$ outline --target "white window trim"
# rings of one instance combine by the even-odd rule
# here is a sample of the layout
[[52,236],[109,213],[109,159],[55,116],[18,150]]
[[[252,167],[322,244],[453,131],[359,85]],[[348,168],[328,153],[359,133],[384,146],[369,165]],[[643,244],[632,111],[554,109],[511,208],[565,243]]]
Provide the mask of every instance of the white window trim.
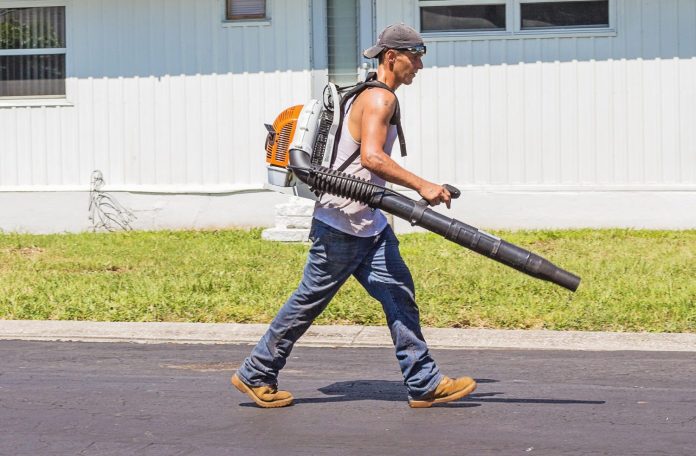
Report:
[[271,26],[271,19],[264,19],[242,20],[228,20],[226,19],[222,21],[222,27],[240,27],[263,26]]
[[48,96],[41,96],[39,97],[9,98],[0,98],[0,109],[5,108],[28,107],[51,107],[64,106],[69,107],[75,105],[63,96],[56,96],[52,97]]
[[463,31],[449,32],[421,32],[423,38],[428,41],[449,41],[474,40],[540,38],[593,37],[609,37],[617,35],[617,0],[609,0],[609,27],[595,27],[557,28],[526,30],[521,30],[521,3],[549,3],[557,1],[585,1],[583,0],[435,0],[417,0],[415,4],[416,27],[420,31],[420,7],[425,6],[483,5],[500,4],[506,4],[506,30]]
[[12,49],[4,50],[0,49],[0,56],[6,56],[29,55],[49,55],[66,54],[67,48],[33,48],[29,49]]
[[70,100],[70,89],[69,78],[72,71],[72,62],[68,48],[72,38],[70,18],[71,16],[72,0],[26,0],[18,1],[0,2],[0,8],[28,8],[61,6],[65,7],[65,34],[66,48],[24,49],[0,50],[0,56],[15,55],[65,54],[65,95],[60,95],[48,96],[0,97],[0,108],[29,107],[75,106]]

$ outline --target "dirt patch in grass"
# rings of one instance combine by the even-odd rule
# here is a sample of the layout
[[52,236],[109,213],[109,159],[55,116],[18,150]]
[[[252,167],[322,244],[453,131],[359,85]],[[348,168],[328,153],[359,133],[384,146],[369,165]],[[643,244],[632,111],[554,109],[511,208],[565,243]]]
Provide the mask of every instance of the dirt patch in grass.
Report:
[[45,249],[35,246],[30,246],[26,247],[14,247],[1,250],[5,253],[19,255],[26,257],[35,257],[45,252]]

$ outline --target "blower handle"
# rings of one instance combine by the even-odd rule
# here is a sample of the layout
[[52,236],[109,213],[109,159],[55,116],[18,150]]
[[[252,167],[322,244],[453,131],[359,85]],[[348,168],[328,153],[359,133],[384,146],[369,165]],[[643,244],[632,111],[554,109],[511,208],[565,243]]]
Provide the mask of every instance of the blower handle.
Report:
[[443,187],[448,190],[450,194],[452,199],[456,199],[460,197],[461,195],[461,191],[455,187],[449,184],[443,184]]
[[[461,195],[461,191],[455,187],[449,184],[443,184],[442,186],[449,192],[452,199],[456,199],[460,197]],[[424,198],[416,203],[427,208],[429,205],[428,201]]]

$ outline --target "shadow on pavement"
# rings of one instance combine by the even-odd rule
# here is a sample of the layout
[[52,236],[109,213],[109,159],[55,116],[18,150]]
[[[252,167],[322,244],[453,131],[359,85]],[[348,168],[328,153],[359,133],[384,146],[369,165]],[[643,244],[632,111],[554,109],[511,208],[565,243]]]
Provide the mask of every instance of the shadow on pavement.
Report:
[[[330,397],[308,398],[298,398],[294,401],[299,404],[369,400],[392,401],[404,402],[407,398],[404,385],[400,382],[380,380],[356,380],[339,382],[320,388],[319,391]],[[470,407],[478,406],[485,402],[510,403],[548,404],[566,404],[591,405],[604,404],[606,401],[596,401],[561,399],[515,398],[507,398],[493,397],[506,394],[502,392],[491,392],[489,393],[474,393],[457,402],[448,404],[449,406]],[[499,380],[489,379],[476,379],[478,384],[497,383]]]
[[[318,389],[327,397],[295,398],[294,404],[311,404],[369,400],[403,402],[408,400],[406,390],[402,382],[382,380],[357,380],[337,382]],[[448,403],[447,407],[477,407],[485,403],[525,403],[529,404],[590,405],[605,404],[605,401],[596,401],[561,399],[519,398],[510,398],[494,397],[506,394],[502,392],[489,392],[487,393],[473,393],[459,401]],[[497,383],[499,380],[487,379],[476,379],[478,384]],[[245,403],[239,405],[253,407],[254,403]]]
[[506,394],[502,392],[492,392],[488,393],[474,393],[462,399],[462,401],[470,402],[499,403],[519,403],[542,404],[559,404],[563,405],[567,404],[590,405],[599,405],[607,403],[604,401],[574,400],[568,399],[549,399],[527,398],[503,398],[491,397]]

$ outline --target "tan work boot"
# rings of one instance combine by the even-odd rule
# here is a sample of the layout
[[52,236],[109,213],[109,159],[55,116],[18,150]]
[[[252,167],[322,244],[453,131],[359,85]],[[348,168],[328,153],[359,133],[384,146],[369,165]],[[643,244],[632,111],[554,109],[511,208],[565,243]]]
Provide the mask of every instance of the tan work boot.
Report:
[[293,401],[293,397],[291,393],[287,391],[279,391],[276,386],[265,386],[255,387],[248,385],[241,380],[236,373],[231,377],[231,383],[241,392],[246,394],[259,406],[265,408],[274,408],[292,405]]
[[444,375],[442,379],[434,391],[422,397],[415,399],[409,398],[409,406],[413,408],[424,408],[431,407],[433,404],[454,401],[462,398],[474,391],[477,385],[475,381],[469,377],[463,377],[452,379]]

